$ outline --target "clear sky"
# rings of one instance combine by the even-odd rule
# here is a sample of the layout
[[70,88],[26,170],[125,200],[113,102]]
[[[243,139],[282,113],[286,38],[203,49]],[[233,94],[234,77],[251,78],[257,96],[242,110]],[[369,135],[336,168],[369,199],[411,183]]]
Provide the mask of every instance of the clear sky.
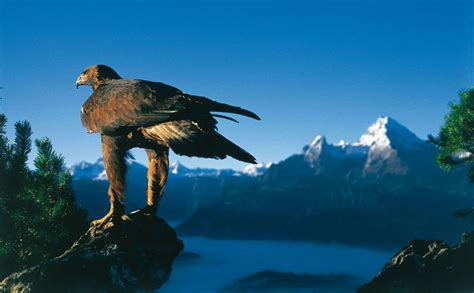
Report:
[[[458,91],[473,85],[473,1],[258,1],[127,1],[9,1],[1,0],[1,57],[0,61],[1,109],[10,120],[9,135],[13,134],[13,121],[26,119],[32,123],[35,138],[49,135],[58,152],[64,155],[69,165],[83,160],[94,161],[101,155],[99,135],[87,135],[80,122],[79,109],[91,92],[90,88],[75,89],[74,81],[86,66],[99,63],[111,66],[123,77],[161,81],[176,86],[184,91],[252,109],[262,117],[262,122],[241,117],[239,124],[224,120],[218,125],[221,132],[256,156],[260,162],[277,161],[297,152],[317,134],[325,134],[331,143],[343,139],[354,142],[367,127],[382,115],[391,116],[423,138],[437,131]],[[245,164],[230,159],[219,161],[180,157],[180,161],[191,166],[202,166],[242,168]],[[136,151],[138,161],[145,162],[145,156]]]

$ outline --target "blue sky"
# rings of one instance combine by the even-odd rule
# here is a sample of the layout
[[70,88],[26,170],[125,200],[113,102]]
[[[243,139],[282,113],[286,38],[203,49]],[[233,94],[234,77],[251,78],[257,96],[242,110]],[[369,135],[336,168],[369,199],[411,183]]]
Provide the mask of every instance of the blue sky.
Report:
[[[0,64],[1,110],[10,120],[9,135],[13,134],[13,121],[26,119],[32,123],[35,137],[49,136],[58,152],[64,155],[69,165],[82,160],[95,161],[101,154],[99,135],[87,135],[80,122],[79,109],[91,92],[90,88],[75,89],[74,81],[86,66],[99,63],[111,66],[123,77],[145,79],[169,83],[187,92],[252,109],[262,117],[262,122],[242,118],[240,125],[224,120],[218,126],[222,133],[255,155],[260,162],[277,161],[297,152],[317,134],[325,134],[331,143],[343,139],[354,142],[378,116],[387,115],[393,117],[421,137],[437,132],[448,109],[447,103],[456,99],[457,91],[473,85],[473,1],[204,1],[184,2],[176,1],[102,1],[2,1],[1,5],[1,60]],[[201,166],[242,168],[244,164],[231,159],[220,161],[179,157],[180,162],[192,166]],[[139,161],[146,161],[142,152],[135,152]]]

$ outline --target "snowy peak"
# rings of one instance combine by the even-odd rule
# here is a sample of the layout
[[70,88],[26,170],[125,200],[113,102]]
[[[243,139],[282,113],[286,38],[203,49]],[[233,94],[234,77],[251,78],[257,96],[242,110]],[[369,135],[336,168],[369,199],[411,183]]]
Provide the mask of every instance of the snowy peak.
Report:
[[243,174],[249,176],[257,176],[261,175],[270,168],[273,164],[274,163],[270,162],[266,164],[259,163],[257,164],[250,164],[245,167],[242,171]]
[[367,153],[367,147],[364,146],[360,147],[352,145],[342,140],[335,144],[328,143],[325,136],[317,135],[311,143],[303,149],[303,154],[306,161],[314,163],[322,158],[322,156],[328,157],[328,156],[334,159],[343,159],[348,156],[352,156]]
[[[103,181],[103,180],[107,180],[107,175],[105,170],[103,158],[99,158],[96,162],[92,163],[87,162],[83,161],[79,163],[74,165],[70,169],[69,167],[69,171],[73,176],[73,180],[79,180],[83,179]],[[132,159],[127,158],[126,161],[128,171],[131,171],[137,168],[141,169],[146,168],[142,165],[133,161]]]
[[177,176],[192,177],[208,176],[215,177],[223,175],[226,176],[241,176],[242,174],[241,172],[230,169],[223,169],[201,168],[189,168],[182,165],[179,161],[175,161],[170,168],[170,174]]
[[356,162],[365,162],[362,168],[366,173],[383,172],[387,172],[400,174],[406,171],[405,162],[410,159],[409,157],[412,151],[425,153],[429,150],[430,146],[405,127],[390,117],[382,116],[377,119],[373,124],[369,126],[357,142],[353,143],[348,143],[342,140],[335,144],[327,142],[325,136],[319,135],[308,145],[304,147],[303,152],[304,160],[308,163],[311,168],[319,170],[327,169],[331,166],[342,166]]
[[186,167],[182,165],[179,161],[175,161],[172,165],[169,171],[172,174],[176,175],[180,175],[189,173],[189,168]]
[[334,145],[340,147],[344,148],[348,146],[349,144],[343,140],[342,139],[336,144]]
[[404,148],[408,148],[412,146],[416,146],[423,142],[412,132],[392,118],[384,116],[378,118],[374,124],[370,125],[357,142],[353,143],[347,143],[346,141],[342,140],[335,144],[328,143],[325,136],[321,135],[317,135],[313,141],[303,149],[304,154],[306,157],[315,159],[319,158],[324,149],[338,150],[344,150],[344,153],[362,153],[366,152],[370,149],[377,148],[396,148],[400,147]]
[[353,145],[360,146],[365,146],[370,147],[376,145],[380,147],[387,147],[390,145],[390,141],[387,136],[387,126],[389,119],[388,117],[379,117],[374,124],[370,125],[364,134],[360,138],[358,142]]
[[304,148],[304,154],[307,160],[312,161],[316,160],[321,156],[324,146],[328,144],[327,143],[325,136],[321,135],[317,135],[314,139],[309,145]]
[[424,141],[420,139],[412,132],[392,118],[384,116],[377,119],[375,123],[369,126],[365,133],[360,137],[359,141],[353,144],[355,146],[365,146],[371,148],[406,148],[415,147]]
[[82,179],[105,180],[106,180],[106,176],[104,166],[103,158],[99,158],[95,163],[91,163],[83,161],[71,167],[69,171],[75,180]]
[[326,137],[322,135],[317,135],[313,141],[311,143],[309,147],[312,148],[316,148],[320,147],[324,144],[326,144]]
[[[252,165],[246,166],[243,171],[238,171],[231,169],[194,168],[189,168],[183,165],[178,160],[169,167],[169,175],[179,177],[204,177],[233,176],[257,176],[263,174],[273,163]],[[101,158],[94,163],[84,162],[84,161],[72,166],[69,170],[73,176],[73,180],[107,180],[107,177],[104,166],[103,159]],[[141,173],[146,172],[146,167],[139,163],[127,160],[128,169],[127,176],[139,176],[136,174],[144,175]]]

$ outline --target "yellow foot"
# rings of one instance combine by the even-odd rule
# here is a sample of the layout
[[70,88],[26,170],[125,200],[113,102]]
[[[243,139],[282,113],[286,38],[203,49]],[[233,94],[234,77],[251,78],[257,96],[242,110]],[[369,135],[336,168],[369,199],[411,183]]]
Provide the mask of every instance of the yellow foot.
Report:
[[129,221],[131,220],[127,215],[123,214],[118,214],[111,212],[110,211],[107,215],[100,219],[92,221],[91,225],[92,225],[99,228],[103,228],[107,226],[109,225],[107,224],[113,225],[118,223],[122,221]]

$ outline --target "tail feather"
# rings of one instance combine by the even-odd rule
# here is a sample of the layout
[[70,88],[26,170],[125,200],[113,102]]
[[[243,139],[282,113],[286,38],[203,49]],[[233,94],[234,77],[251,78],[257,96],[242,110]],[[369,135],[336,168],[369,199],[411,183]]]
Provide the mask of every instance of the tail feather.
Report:
[[235,144],[223,136],[218,133],[216,133],[216,138],[220,147],[224,151],[226,155],[230,156],[237,160],[253,164],[257,164],[255,157],[254,157],[248,152]]
[[170,148],[178,155],[184,155],[192,157],[223,159],[229,156],[241,161],[256,164],[256,160],[252,155],[229,140],[214,130],[204,131],[200,128],[191,120],[184,120],[180,121],[175,121],[159,124],[151,127],[145,128],[143,133],[146,137]]
[[234,106],[214,101],[205,97],[186,94],[184,95],[193,101],[196,102],[206,107],[208,111],[213,112],[221,112],[232,113],[241,115],[258,120],[261,120],[259,116],[249,110]]
[[259,116],[252,112],[248,110],[238,107],[225,104],[221,103],[216,103],[210,110],[210,111],[217,112],[224,112],[238,114],[252,118],[257,120],[261,120]]
[[240,123],[237,120],[231,117],[230,117],[223,115],[216,114],[212,114],[213,117],[216,117],[226,119],[234,122],[236,123]]

